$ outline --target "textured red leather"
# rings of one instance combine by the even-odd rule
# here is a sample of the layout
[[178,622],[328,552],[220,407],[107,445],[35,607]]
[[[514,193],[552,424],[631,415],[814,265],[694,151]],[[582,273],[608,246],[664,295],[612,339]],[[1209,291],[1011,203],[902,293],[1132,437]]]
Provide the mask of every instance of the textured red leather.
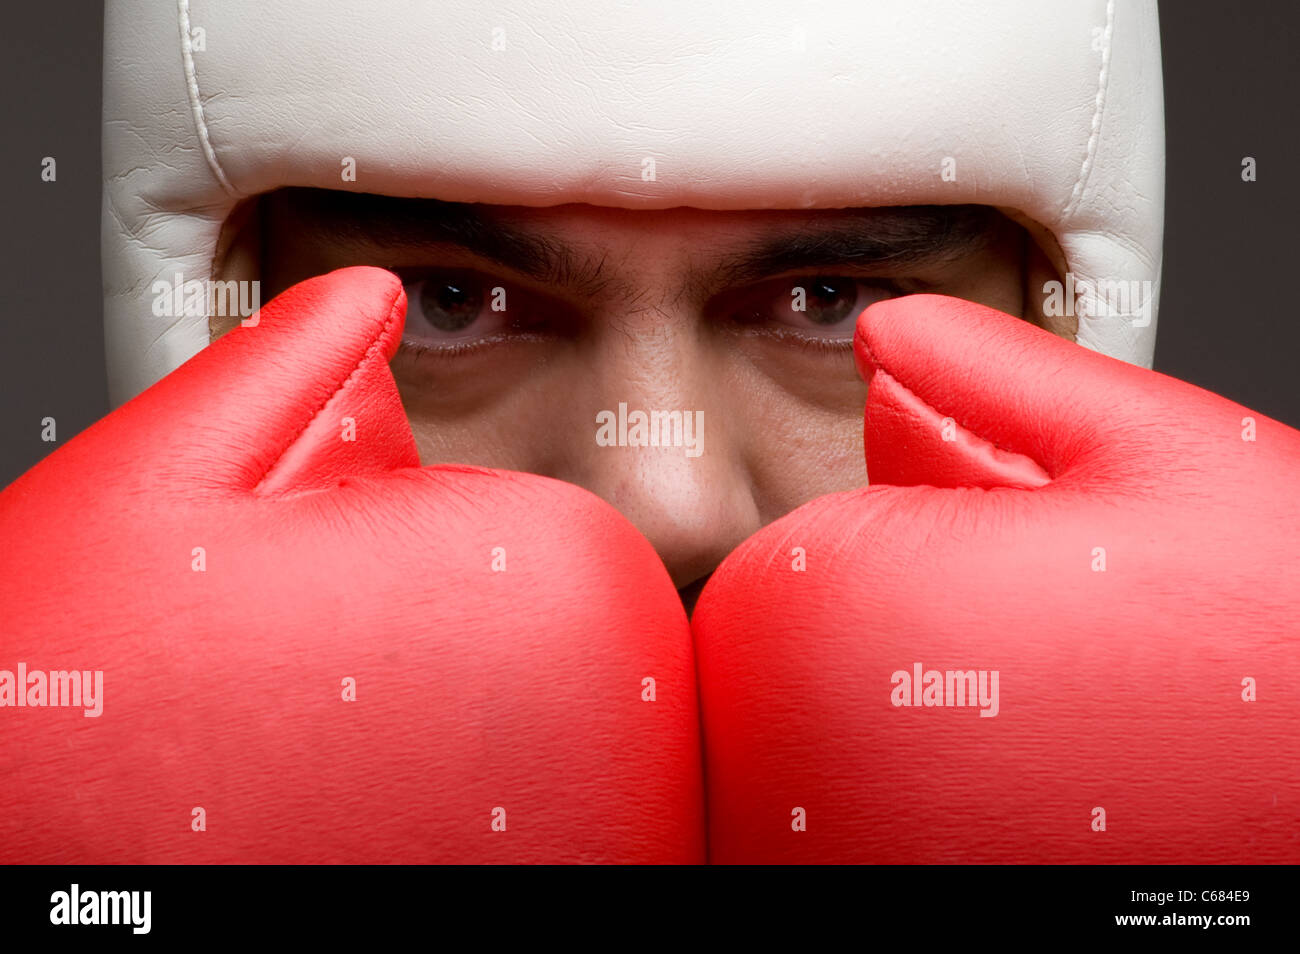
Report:
[[[983,306],[936,296],[914,296],[873,305],[859,320],[855,354],[870,384],[865,430],[870,487],[816,500],[761,531],[731,555],[704,589],[693,620],[705,737],[711,859],[720,862],[1086,862],[1215,863],[1300,862],[1300,433],[1194,386],[1096,354]],[[895,675],[919,664],[926,670],[999,672],[999,714],[981,717],[979,707],[894,705]]]
[[[665,569],[644,537],[614,509],[580,488],[539,477],[464,467],[421,467],[387,362],[399,343],[405,302],[397,279],[378,269],[354,268],[304,282],[263,308],[258,327],[238,329],[47,458],[0,494],[0,670],[103,670],[103,715],[88,719],[81,708],[0,707],[0,862],[693,862],[705,855],[697,705],[688,621]],[[344,701],[347,679],[355,680],[355,701]]]

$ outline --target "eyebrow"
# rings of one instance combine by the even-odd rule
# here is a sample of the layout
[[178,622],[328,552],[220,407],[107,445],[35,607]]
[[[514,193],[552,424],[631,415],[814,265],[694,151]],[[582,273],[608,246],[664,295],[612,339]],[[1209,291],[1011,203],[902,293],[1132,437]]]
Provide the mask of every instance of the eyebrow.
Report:
[[992,236],[993,210],[985,206],[966,205],[960,206],[920,206],[851,210],[849,214],[759,240],[741,254],[726,260],[719,269],[731,283],[743,283],[786,271],[843,266],[874,267],[880,266],[911,267],[949,262],[987,246]]
[[[480,205],[318,189],[290,188],[281,190],[299,213],[310,217],[317,226],[353,244],[404,246],[435,243],[451,244],[548,285],[557,285],[584,298],[631,291],[626,284],[606,271],[607,256],[569,245],[541,231],[519,228],[484,214]],[[693,266],[686,285],[695,293],[748,282],[800,269],[833,269],[837,267],[913,267],[946,263],[981,249],[991,240],[994,211],[985,205],[909,206],[837,210],[824,221],[807,221],[785,230],[778,226],[765,236],[707,266]]]

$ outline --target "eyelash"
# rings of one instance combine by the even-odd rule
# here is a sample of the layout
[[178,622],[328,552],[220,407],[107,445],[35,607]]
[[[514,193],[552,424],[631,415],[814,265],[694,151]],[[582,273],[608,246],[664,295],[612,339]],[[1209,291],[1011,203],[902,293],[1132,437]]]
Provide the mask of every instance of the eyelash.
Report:
[[820,336],[804,335],[793,329],[774,327],[746,328],[743,333],[763,336],[822,354],[837,354],[852,350],[853,338],[831,338]]
[[398,353],[404,353],[416,360],[422,360],[428,358],[453,358],[484,350],[503,343],[528,339],[537,339],[537,335],[517,334],[498,334],[456,341],[443,345],[431,346],[420,343],[404,336],[399,344]]

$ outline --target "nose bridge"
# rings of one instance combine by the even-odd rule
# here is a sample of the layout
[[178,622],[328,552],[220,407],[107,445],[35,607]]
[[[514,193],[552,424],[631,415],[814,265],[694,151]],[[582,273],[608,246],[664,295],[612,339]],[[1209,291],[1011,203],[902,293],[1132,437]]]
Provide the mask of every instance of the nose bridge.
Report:
[[606,379],[603,390],[613,393],[621,389],[638,400],[685,407],[685,402],[709,400],[709,389],[700,387],[700,377],[707,377],[711,358],[690,310],[659,305],[643,305],[611,315],[597,343],[598,363]]
[[677,586],[684,586],[709,572],[743,539],[759,528],[759,517],[744,464],[744,455],[726,421],[729,398],[718,385],[722,372],[719,360],[693,316],[661,307],[645,307],[610,316],[591,340],[593,373],[587,400],[596,404],[589,417],[592,438],[570,461],[571,472],[562,476],[582,485],[611,502],[647,536],[665,562]]
[[623,483],[642,473],[665,498],[679,488],[721,478],[728,467],[728,433],[716,429],[722,417],[719,397],[709,386],[711,358],[689,324],[666,317],[659,325],[640,316],[632,323],[611,330],[603,346],[605,353],[597,363],[602,369],[598,391],[602,404],[597,416],[605,426],[596,436],[600,456],[613,461]]

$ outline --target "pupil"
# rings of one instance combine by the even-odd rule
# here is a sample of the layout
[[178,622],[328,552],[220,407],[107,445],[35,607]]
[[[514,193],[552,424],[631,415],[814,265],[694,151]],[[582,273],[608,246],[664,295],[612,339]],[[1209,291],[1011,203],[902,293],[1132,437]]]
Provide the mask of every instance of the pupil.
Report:
[[856,301],[857,295],[852,293],[852,283],[842,283],[831,280],[820,279],[812,284],[810,297],[812,298],[808,312],[809,319],[820,324],[834,324],[843,320],[851,311]]
[[439,286],[438,302],[441,306],[449,309],[464,303],[468,299],[468,294],[464,289],[449,283]]
[[478,316],[480,308],[479,296],[470,288],[459,282],[451,281],[434,282],[429,281],[424,284],[421,296],[421,305],[426,318],[434,327],[444,331],[459,331],[470,325]]

